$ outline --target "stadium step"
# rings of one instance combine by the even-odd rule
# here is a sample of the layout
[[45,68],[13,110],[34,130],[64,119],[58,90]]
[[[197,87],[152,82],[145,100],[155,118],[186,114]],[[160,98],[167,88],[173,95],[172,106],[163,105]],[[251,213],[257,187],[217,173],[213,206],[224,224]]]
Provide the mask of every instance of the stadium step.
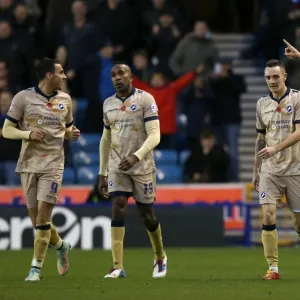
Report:
[[226,42],[230,43],[237,42],[247,42],[245,43],[251,42],[254,40],[254,36],[250,34],[213,34],[212,37],[213,40],[217,42]]
[[248,85],[253,84],[260,85],[264,85],[265,83],[264,79],[260,76],[256,76],[254,75],[252,76],[246,76],[245,81],[246,79],[246,82]]
[[241,133],[239,141],[239,145],[240,177],[243,182],[251,182],[252,178],[252,172],[254,156],[254,151],[256,136],[257,135],[255,130],[256,124],[255,117],[256,119],[256,104],[257,100],[268,93],[268,90],[263,77],[264,61],[259,59],[259,61],[248,59],[242,59],[240,53],[250,46],[254,38],[253,35],[245,34],[229,34],[223,35],[213,34],[212,38],[213,38],[220,52],[221,57],[227,56],[233,58],[233,69],[235,73],[243,75],[247,84],[247,92],[241,96],[241,103],[242,117],[243,119],[241,127]]

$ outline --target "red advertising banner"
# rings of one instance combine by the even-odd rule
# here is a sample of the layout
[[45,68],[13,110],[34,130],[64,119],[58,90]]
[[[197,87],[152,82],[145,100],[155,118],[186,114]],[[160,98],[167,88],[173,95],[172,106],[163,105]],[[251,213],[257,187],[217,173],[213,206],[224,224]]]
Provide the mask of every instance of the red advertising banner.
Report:
[[[231,204],[227,206],[224,205],[224,224],[226,230],[243,230],[244,226],[244,221],[241,203],[246,202],[246,184],[199,184],[193,185],[188,184],[188,185],[157,185],[156,204],[168,205],[177,204],[190,205],[197,204]],[[92,187],[90,186],[65,186],[60,190],[59,204],[83,205],[85,202]],[[4,204],[8,205],[16,203],[21,204],[25,204],[24,196],[21,187],[10,188],[12,187],[2,187],[0,189],[0,205]],[[134,199],[129,199],[132,204]]]

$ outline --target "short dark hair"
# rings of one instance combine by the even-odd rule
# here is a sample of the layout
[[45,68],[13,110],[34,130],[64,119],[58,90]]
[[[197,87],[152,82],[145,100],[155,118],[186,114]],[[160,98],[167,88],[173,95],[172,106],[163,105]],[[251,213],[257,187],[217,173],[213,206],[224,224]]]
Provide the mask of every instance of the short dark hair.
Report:
[[59,60],[47,58],[43,58],[38,64],[36,68],[36,75],[39,81],[43,80],[48,72],[53,73],[54,73],[55,69],[55,64],[60,64]]
[[215,136],[213,132],[213,131],[210,130],[210,129],[206,129],[202,131],[200,135],[200,136],[202,139],[206,139],[215,138]]
[[143,56],[147,58],[148,58],[148,52],[145,50],[141,49],[139,50],[138,50],[134,52],[134,56]]
[[265,67],[270,67],[270,68],[278,66],[284,70],[285,70],[285,66],[282,61],[276,59],[272,59],[270,60],[266,63]]

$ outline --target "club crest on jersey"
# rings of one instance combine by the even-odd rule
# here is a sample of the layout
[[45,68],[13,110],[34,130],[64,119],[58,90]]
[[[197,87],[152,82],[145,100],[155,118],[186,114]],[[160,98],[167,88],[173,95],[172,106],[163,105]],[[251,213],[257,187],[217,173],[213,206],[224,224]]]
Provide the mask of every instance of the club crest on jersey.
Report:
[[138,107],[136,104],[132,104],[130,107],[131,112],[132,111],[136,111]]
[[157,105],[153,103],[153,104],[150,105],[150,110],[154,113],[156,113],[158,109],[157,110]]
[[60,103],[57,105],[57,106],[59,110],[64,110],[64,105]]
[[114,182],[110,180],[108,183],[109,187],[113,187],[114,183]]
[[266,192],[262,192],[260,196],[261,196],[261,199],[265,199],[267,195],[267,193]]
[[287,113],[292,113],[293,111],[293,106],[289,104],[288,105],[287,104],[285,108]]

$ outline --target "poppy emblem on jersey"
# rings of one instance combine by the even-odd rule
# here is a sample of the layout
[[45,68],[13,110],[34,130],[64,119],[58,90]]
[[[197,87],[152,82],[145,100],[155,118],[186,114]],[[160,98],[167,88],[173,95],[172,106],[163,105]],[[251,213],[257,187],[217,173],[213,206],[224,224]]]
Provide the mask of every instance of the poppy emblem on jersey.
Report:
[[121,107],[121,111],[125,111],[126,110],[126,106],[124,105],[122,106]]
[[108,183],[109,187],[113,187],[114,184],[113,181],[109,181]]
[[266,192],[262,192],[261,195],[261,199],[265,199],[267,195],[267,193]]
[[150,110],[154,113],[158,112],[157,111],[157,107],[156,104],[151,104],[150,106]]
[[58,105],[58,109],[60,110],[64,110],[64,105],[60,103]]
[[42,125],[43,123],[43,119],[38,119],[37,122],[38,125]]
[[46,107],[49,109],[52,109],[53,106],[52,103],[47,103]]
[[132,104],[130,108],[132,112],[133,111],[136,111],[137,109],[137,105],[136,104]]
[[279,105],[276,109],[276,112],[281,113],[281,107]]
[[286,104],[286,112],[288,113],[292,113],[293,112],[293,108],[292,105],[288,104],[287,106]]

